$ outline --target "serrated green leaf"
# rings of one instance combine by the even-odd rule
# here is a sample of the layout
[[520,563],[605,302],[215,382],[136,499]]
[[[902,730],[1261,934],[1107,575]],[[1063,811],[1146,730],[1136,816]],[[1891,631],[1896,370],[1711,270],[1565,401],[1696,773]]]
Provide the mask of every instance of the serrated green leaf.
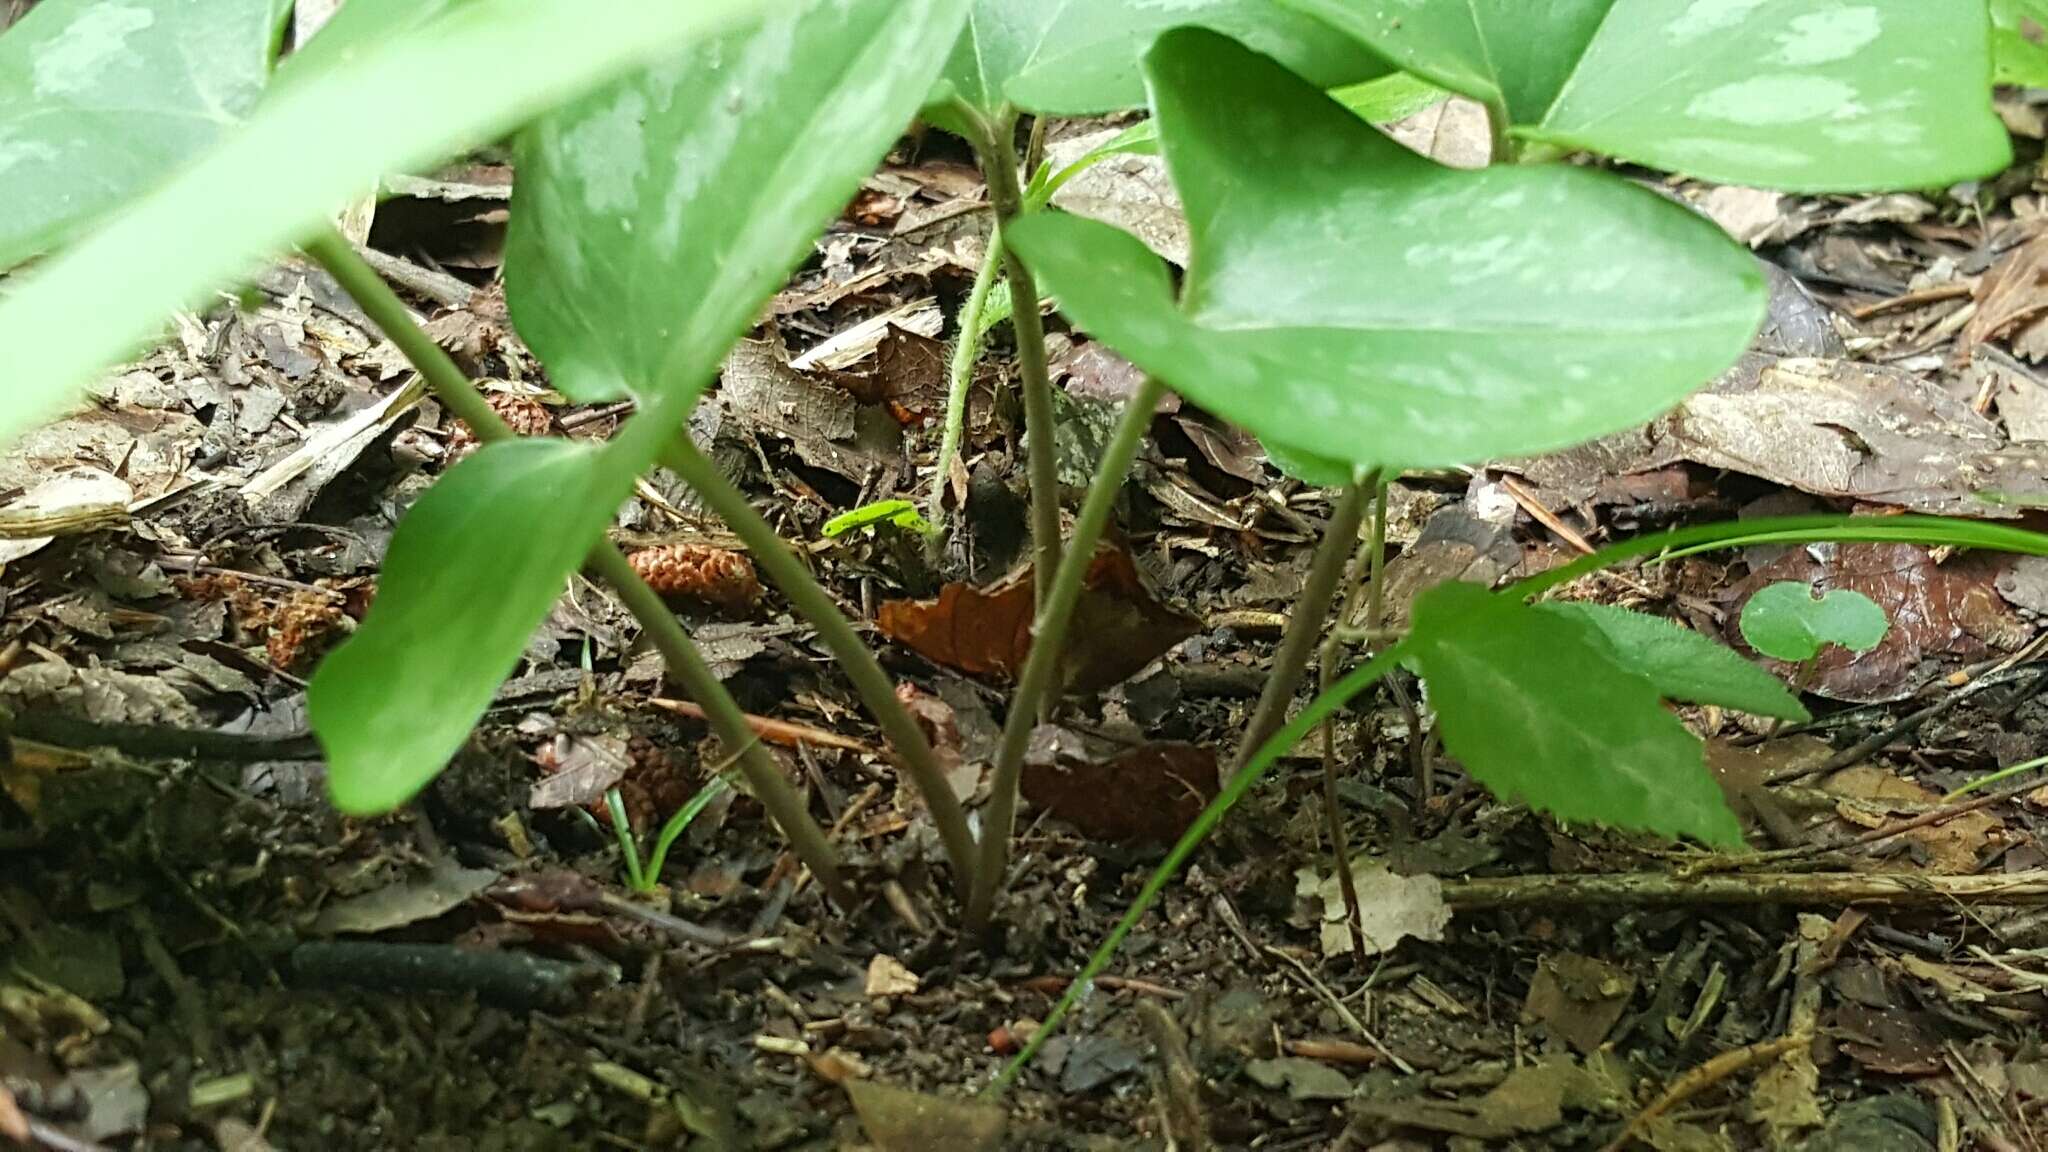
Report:
[[0,37],[0,205],[0,271],[62,243],[94,218],[161,181],[167,172],[210,146],[254,107],[268,80],[288,0],[46,0]]
[[1881,643],[1890,626],[1884,610],[1867,596],[1849,589],[1836,589],[1819,596],[1806,582],[1784,581],[1765,586],[1752,594],[1742,609],[1738,624],[1746,642],[1759,653],[1782,661],[1799,662],[1811,659],[1826,645],[1834,644],[1856,652],[1868,651]]
[[[330,781],[338,803],[354,811],[397,804],[439,772],[640,473],[679,427],[725,352],[910,120],[959,24],[964,0],[802,0],[761,23],[715,38],[671,62],[548,116],[524,143],[507,259],[508,293],[521,333],[547,364],[555,387],[582,398],[629,386],[641,409],[599,455],[509,454],[496,445],[493,469],[480,478],[467,462],[434,487],[402,524],[380,581],[376,612],[320,670],[330,704],[313,718],[330,754]],[[438,711],[401,741],[383,736],[424,692]],[[486,610],[458,600],[487,593],[495,602]],[[480,512],[476,503],[490,498],[505,506]],[[455,493],[429,504],[457,478]]]
[[580,401],[661,394],[684,405],[709,384],[722,356],[913,115],[918,101],[902,97],[907,81],[936,72],[935,38],[950,39],[963,19],[965,0],[806,2],[786,5],[766,28],[710,42],[683,59],[604,90],[546,116],[521,136],[506,263],[508,305],[519,332],[549,367],[554,386]]
[[1725,646],[1671,621],[1607,605],[1573,602],[1550,602],[1537,605],[1538,610],[1582,621],[1607,642],[1607,654],[1618,665],[1647,679],[1661,697],[1672,700],[1715,705],[1791,721],[1809,720],[1809,713],[1777,678]]
[[461,747],[573,571],[603,534],[603,518],[563,523],[556,510],[566,505],[612,508],[630,492],[633,475],[596,448],[559,440],[535,439],[488,444],[437,481],[408,511],[383,560],[378,595],[368,616],[351,638],[323,661],[308,689],[308,714],[328,756],[330,791],[338,808],[351,813],[381,812],[403,803],[431,781]]
[[1860,191],[1939,185],[1995,173],[2011,162],[2010,143],[1989,102],[1990,40],[1983,0],[1572,0],[1538,5],[1519,0],[1476,0],[1466,5],[1420,0],[1283,0],[1361,38],[1406,70],[1506,111],[1517,135],[1574,149],[1587,149],[1702,178],[1803,192]]
[[1605,173],[1554,166],[1456,172],[1409,152],[1273,62],[1213,33],[1181,29],[1162,38],[1147,61],[1168,162],[1186,208],[1194,254],[1179,308],[1165,266],[1133,237],[1096,222],[1042,213],[1018,222],[1008,234],[1073,321],[1204,407],[1294,450],[1369,467],[1435,467],[1555,449],[1647,419],[1671,406],[1738,357],[1763,317],[1767,292],[1753,259],[1701,217]]
[[1117,0],[976,0],[931,101],[935,110],[955,98],[991,118],[1006,104],[1032,113],[1066,115],[1100,114],[1138,106],[1146,99],[1139,59],[1155,37],[1173,26],[1205,26],[1241,40],[1329,88],[1386,74],[1388,67],[1379,57],[1316,20],[1283,9],[1267,0],[1178,0],[1169,4],[1128,3]]
[[673,53],[676,46],[778,6],[767,0],[710,0],[687,4],[646,4],[615,0],[476,0],[446,16],[307,76],[263,101],[242,126],[68,249],[14,280],[0,310],[0,444],[64,407],[95,372],[151,339],[173,310],[193,304],[325,221],[328,213],[390,171],[438,162],[449,153],[508,131],[535,113],[632,67]]
[[1569,820],[1589,821],[1732,846],[1742,844],[1740,827],[1703,761],[1700,745],[1664,707],[1649,680],[1615,663],[1603,633],[1584,618],[1540,610],[1470,584],[1451,582],[1426,590],[1413,605],[1412,660],[1426,682],[1446,749],[1495,794]]

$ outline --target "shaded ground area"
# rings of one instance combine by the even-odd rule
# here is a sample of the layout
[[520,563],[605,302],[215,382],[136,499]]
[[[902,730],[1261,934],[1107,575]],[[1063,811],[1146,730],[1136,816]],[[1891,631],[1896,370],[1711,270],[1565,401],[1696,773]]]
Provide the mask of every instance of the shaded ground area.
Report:
[[[185,318],[165,347],[102,384],[96,406],[36,435],[0,464],[10,499],[57,475],[134,514],[8,546],[0,697],[16,715],[0,834],[0,1124],[56,1125],[81,1147],[423,1149],[977,1147],[986,1115],[971,1106],[1122,913],[1235,744],[1328,507],[1272,470],[1248,436],[1185,404],[1160,412],[1084,610],[1083,687],[1033,745],[1028,814],[1000,941],[960,941],[937,838],[822,649],[680,486],[656,475],[621,515],[615,537],[642,554],[726,681],[853,864],[859,905],[826,907],[748,798],[724,791],[676,841],[657,897],[628,891],[602,794],[614,785],[643,840],[728,765],[609,594],[580,577],[555,609],[470,748],[417,805],[381,821],[346,821],[327,809],[302,718],[304,677],[363,613],[396,518],[471,441],[410,386],[402,362],[319,272],[294,263],[267,272],[252,307]],[[1576,1148],[2036,1149],[2048,1071],[2038,1044],[2048,949],[2041,795],[2026,774],[1953,799],[1951,790],[2042,752],[2044,562],[1859,546],[1765,549],[1636,568],[1579,582],[1566,594],[1658,612],[1723,640],[1749,592],[1783,578],[1865,591],[1895,620],[1883,647],[1824,660],[1810,684],[1819,722],[1781,731],[1715,709],[1686,712],[1760,853],[1742,861],[1543,820],[1490,798],[1435,749],[1412,694],[1363,699],[1333,733],[1372,955],[1358,956],[1330,870],[1313,743],[1230,818],[1007,1099],[1005,1148]],[[2042,484],[2048,398],[2032,359],[2047,352],[2037,108],[2004,105],[2027,160],[1997,183],[1937,195],[1818,201],[1673,183],[1778,269],[1774,322],[1742,365],[1658,424],[1549,459],[1402,480],[1392,495],[1387,596],[1396,623],[1417,591],[1444,578],[1495,582],[1663,525],[1828,507],[2019,517]],[[824,540],[825,520],[873,498],[925,496],[953,317],[986,243],[981,181],[935,135],[879,171],[731,362],[692,430],[863,621],[973,799],[1025,636],[1024,501],[1005,349],[982,365],[942,548],[885,528]],[[484,157],[382,207],[369,243],[453,351],[529,434],[605,437],[623,411],[564,405],[510,332],[493,280],[511,172]],[[1098,344],[1057,333],[1063,467],[1077,490],[1135,373]],[[1070,184],[1070,208],[1112,215],[1170,251],[1175,220],[1142,157]],[[1451,158],[1474,145],[1454,106],[1403,127],[1404,138]],[[957,1102],[904,1136],[906,1107],[869,1083]]]

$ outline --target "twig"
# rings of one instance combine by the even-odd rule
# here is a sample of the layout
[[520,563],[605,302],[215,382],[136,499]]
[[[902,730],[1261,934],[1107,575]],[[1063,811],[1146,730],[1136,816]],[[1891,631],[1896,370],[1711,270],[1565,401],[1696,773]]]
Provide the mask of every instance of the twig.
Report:
[[1697,1066],[1675,1080],[1654,1100],[1628,1122],[1601,1152],[1621,1152],[1647,1124],[1690,1098],[1751,1067],[1767,1062],[1812,1040],[1811,1034],[1793,1034],[1722,1053]]
[[1190,1056],[1186,1036],[1170,1013],[1154,1001],[1141,1001],[1137,1013],[1151,1035],[1162,1066],[1164,1108],[1169,1137],[1175,1147],[1192,1152],[1207,1152],[1211,1147],[1200,1096],[1203,1081]]
[[1548,508],[1516,477],[1504,473],[1499,477],[1502,486],[1523,510],[1583,555],[1592,555],[1598,550],[1579,533]]
[[1791,783],[1818,775],[1828,774],[1859,763],[1901,737],[1911,733],[1983,691],[2028,676],[2039,678],[2048,677],[2048,664],[2027,663],[1988,672],[1939,700],[1904,717],[1894,724],[1815,765],[1794,765],[1766,772],[1764,782],[1770,784]]
[[1877,301],[1850,309],[1849,314],[1853,319],[1864,320],[1889,311],[1905,309],[1972,295],[1977,287],[1976,277],[1966,280],[1945,284]]
[[1594,906],[1675,907],[1703,905],[1759,905],[1832,906],[1867,903],[1895,906],[1943,906],[1958,903],[2028,906],[2048,904],[2048,870],[1995,875],[1930,875],[1907,873],[1756,873],[1689,876],[1667,873],[1635,873],[1521,876],[1443,881],[1444,903],[1460,911],[1573,905]]
[[301,977],[320,985],[350,985],[388,992],[394,990],[474,993],[484,1000],[513,1007],[561,1009],[574,1006],[582,995],[608,982],[608,975],[601,967],[548,960],[515,951],[482,951],[437,944],[401,944],[372,941],[318,941],[301,944],[291,954],[292,970]]
[[1104,450],[1049,595],[1039,600],[1032,643],[1014,693],[994,761],[991,796],[984,810],[979,859],[975,868],[975,889],[963,924],[970,936],[984,932],[1005,878],[1024,754],[1042,702],[1054,688],[1068,626],[1078,603],[1097,544],[1109,520],[1131,462],[1147,430],[1164,385],[1149,375],[1127,402],[1109,446]]
[[[878,750],[858,740],[814,727],[749,713],[745,718],[750,729],[765,742],[791,748],[805,746],[827,748],[873,755]],[[648,703],[666,711],[700,721],[707,719],[706,710],[693,702],[654,697]]]
[[1714,857],[1691,864],[1680,870],[1685,876],[1724,871],[1741,871],[1795,860],[1808,859],[1854,848],[1872,846],[1920,828],[1928,827],[2030,792],[2040,787],[2039,781],[2029,781],[1992,792],[1937,806],[1909,818],[1878,827],[1845,839],[1764,852]]

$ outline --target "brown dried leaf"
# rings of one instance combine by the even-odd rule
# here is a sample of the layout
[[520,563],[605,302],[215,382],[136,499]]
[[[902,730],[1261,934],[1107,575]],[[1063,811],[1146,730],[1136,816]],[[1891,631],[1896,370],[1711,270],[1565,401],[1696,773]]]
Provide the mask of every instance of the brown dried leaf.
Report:
[[[1146,588],[1128,551],[1106,544],[1094,556],[1079,603],[1067,630],[1061,680],[1069,694],[1083,695],[1098,692],[1125,680],[1197,630],[1198,619],[1160,604]],[[878,608],[877,625],[884,634],[938,664],[975,675],[1014,679],[1029,653],[1035,598],[1032,572],[1028,565],[984,590],[957,583],[946,585],[935,600],[888,600]]]
[[1001,1108],[978,1101],[938,1097],[855,1078],[843,1084],[866,1133],[881,1152],[922,1152],[941,1148],[963,1152],[995,1152],[1000,1146],[1007,1116]]
[[1565,953],[1544,958],[1529,988],[1522,1014],[1525,1021],[1543,1023],[1553,1035],[1563,1038],[1582,1053],[1595,1052],[1624,1013],[1636,989],[1638,980],[1632,972],[1597,958]]
[[2048,309],[2048,233],[2044,233],[2011,250],[1979,280],[1976,295],[1977,311],[1956,341],[1956,357],[1966,362],[1978,345],[2004,336],[2041,318]]
[[1932,1075],[1944,1070],[1942,1032],[1938,1020],[1926,1013],[1895,1008],[1876,1009],[1853,1003],[1838,1004],[1833,1014],[1831,1033],[1837,1037],[1843,1052],[1864,1068],[1890,1075]]
[[1171,844],[1192,824],[1217,791],[1215,751],[1191,744],[1167,742],[1142,745],[1105,760],[1092,760],[1064,731],[1050,725],[1035,729],[1021,779],[1022,794],[1033,804],[1098,840]]
[[[1990,839],[2003,828],[2002,820],[1983,810],[1967,812],[1940,823],[1906,832],[1904,837],[1925,852],[1927,870],[1941,874],[1964,875],[1977,872],[1977,862],[1988,847]],[[1829,777],[1823,786],[1831,793],[1894,808],[1901,812],[1919,812],[1941,803],[1941,795],[1871,763],[1845,769]]]
[[[1830,698],[1861,703],[1892,701],[1911,695],[1930,674],[1942,671],[1939,663],[1923,667],[1923,661],[1973,661],[2025,643],[2032,630],[2009,611],[1996,587],[1996,578],[2008,560],[1972,554],[1937,565],[1926,549],[1908,544],[1882,544],[1818,545],[1791,550],[1757,569],[1732,592],[1729,641],[1740,644],[1737,622],[1741,605],[1760,588],[1781,581],[1805,582],[1823,591],[1849,589],[1866,595],[1884,610],[1892,628],[1878,647],[1859,654],[1835,647],[1822,652],[1809,690]],[[1765,661],[1788,679],[1794,674],[1791,665]]]

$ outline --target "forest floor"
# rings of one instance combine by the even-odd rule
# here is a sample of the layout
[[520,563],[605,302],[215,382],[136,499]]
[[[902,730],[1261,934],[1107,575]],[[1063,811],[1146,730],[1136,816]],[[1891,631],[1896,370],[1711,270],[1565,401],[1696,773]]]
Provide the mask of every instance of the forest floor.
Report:
[[[1726,642],[1745,596],[1776,579],[1863,590],[1894,618],[1879,649],[1824,660],[1808,690],[1818,721],[1778,730],[1714,708],[1684,711],[1762,855],[1740,861],[1533,816],[1471,783],[1385,693],[1343,712],[1331,735],[1371,956],[1346,931],[1322,818],[1320,741],[1301,746],[1202,849],[1035,1063],[1001,1099],[985,1092],[1213,789],[1215,760],[1235,747],[1327,510],[1326,495],[1281,478],[1248,435],[1187,403],[1163,405],[1130,484],[1078,658],[1105,688],[1069,699],[1034,740],[1027,809],[997,941],[965,940],[936,834],[810,629],[718,552],[738,546],[670,477],[654,476],[617,520],[621,545],[718,560],[721,582],[679,588],[676,607],[850,863],[857,903],[829,906],[746,796],[723,791],[676,842],[656,897],[629,891],[602,794],[616,785],[642,838],[718,776],[729,756],[677,702],[631,619],[600,585],[576,578],[461,759],[413,806],[382,820],[346,820],[329,808],[303,716],[305,677],[363,613],[395,521],[468,440],[409,380],[401,359],[318,269],[287,261],[98,389],[96,403],[0,457],[0,493],[91,463],[148,500],[125,525],[11,548],[0,583],[0,697],[19,721],[0,787],[0,1139],[30,1125],[48,1148],[256,1149],[855,1148],[1575,1148],[2036,1149],[2047,1147],[2047,788],[2022,775],[1956,801],[1951,790],[2043,751],[2048,560],[1940,555],[1906,545],[1758,549],[1614,571],[1565,592],[1664,615]],[[1741,365],[1657,424],[1556,456],[1399,480],[1388,513],[1390,614],[1441,579],[1497,582],[1666,525],[1823,508],[2016,516],[1979,495],[2040,468],[2048,427],[2048,205],[2039,171],[2044,112],[2005,100],[2022,162],[1999,180],[1934,194],[1812,200],[1668,181],[1775,268],[1773,322]],[[990,220],[979,176],[938,133],[903,143],[800,269],[702,407],[692,431],[862,622],[976,803],[1029,606],[1020,438],[1006,328],[981,366],[942,548],[886,527],[824,539],[825,521],[868,500],[926,497],[954,317],[983,254]],[[564,404],[516,338],[495,284],[512,172],[486,156],[381,205],[367,242],[449,349],[536,433],[604,438],[625,410]],[[1082,334],[1050,337],[1061,402],[1060,455],[1075,494],[1136,371]],[[1068,185],[1062,204],[1130,226],[1172,256],[1181,225],[1152,160],[1125,156]],[[1403,138],[1450,161],[1485,141],[1451,104],[1400,127]],[[1104,126],[1072,122],[1050,132],[1056,152]],[[196,750],[166,728],[224,732]]]

